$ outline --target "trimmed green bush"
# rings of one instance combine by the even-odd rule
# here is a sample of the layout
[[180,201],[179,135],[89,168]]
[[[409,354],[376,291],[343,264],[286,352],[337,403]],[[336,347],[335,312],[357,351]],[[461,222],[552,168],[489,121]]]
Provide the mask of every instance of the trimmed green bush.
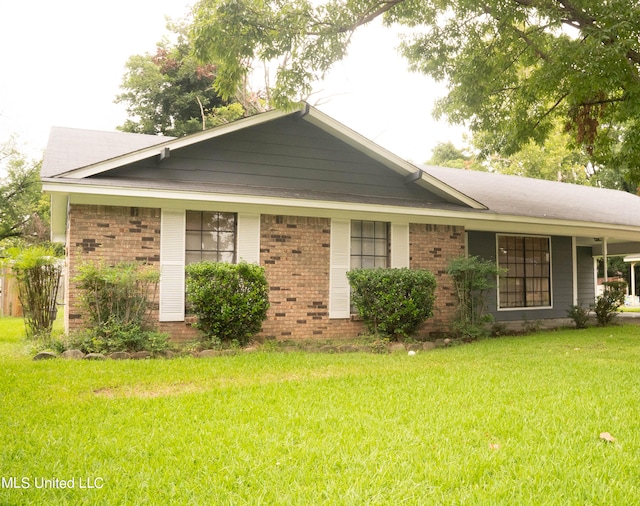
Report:
[[426,270],[396,269],[355,269],[346,273],[351,287],[352,301],[371,332],[377,335],[382,335],[394,340],[414,334],[420,324],[432,316],[435,298],[436,279],[432,273]]
[[122,263],[112,266],[101,263],[88,262],[80,266],[79,273],[74,279],[82,293],[82,302],[91,327],[73,337],[74,345],[86,352],[106,353],[116,351],[126,351],[130,352],[141,351],[160,352],[168,347],[168,335],[158,332],[150,314],[155,300],[159,277],[158,269],[135,263]]
[[206,341],[211,344],[219,344],[223,342],[236,342],[241,345],[247,344],[254,335],[259,332],[269,307],[269,290],[264,268],[257,265],[244,262],[237,264],[205,261],[188,265],[186,271],[187,300],[191,310],[197,317],[196,326],[204,333]]

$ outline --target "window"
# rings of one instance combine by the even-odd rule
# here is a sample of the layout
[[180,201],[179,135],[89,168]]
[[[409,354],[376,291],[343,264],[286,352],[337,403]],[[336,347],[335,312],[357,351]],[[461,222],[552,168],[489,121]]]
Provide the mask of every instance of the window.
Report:
[[550,244],[550,239],[546,237],[504,236],[498,236],[498,267],[507,271],[499,279],[499,308],[504,309],[512,308],[545,307],[551,306]]
[[186,253],[185,258],[186,264],[202,261],[228,262],[234,263],[236,259],[236,242],[237,216],[233,213],[198,211],[186,211]]
[[351,220],[351,245],[350,268],[361,268],[388,267],[389,263],[389,224],[385,222],[356,220]]

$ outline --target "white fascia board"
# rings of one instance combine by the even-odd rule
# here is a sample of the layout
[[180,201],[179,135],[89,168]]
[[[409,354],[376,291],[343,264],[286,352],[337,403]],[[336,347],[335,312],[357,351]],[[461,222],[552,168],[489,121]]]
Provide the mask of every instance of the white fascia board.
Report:
[[186,147],[240,130],[271,121],[297,112],[274,110],[241,119],[224,125],[187,136],[171,140],[111,159],[56,175],[56,177],[62,177],[76,179],[80,179],[96,175],[106,171],[149,158],[161,154],[165,148],[174,150]]
[[314,125],[374,159],[402,176],[406,176],[420,171],[420,177],[415,183],[441,196],[451,202],[460,203],[475,209],[487,209],[486,206],[434,177],[426,173],[411,163],[405,160],[332,118],[314,108],[309,108],[307,113],[302,115],[302,119]]
[[43,183],[43,190],[48,193],[69,193],[72,203],[168,208],[182,208],[186,205],[219,206],[223,205],[229,209],[250,210],[266,213],[316,217],[347,217],[360,216],[383,217],[409,223],[445,224],[461,226],[468,230],[510,233],[526,233],[569,236],[594,237],[606,236],[618,240],[622,239],[640,242],[640,227],[600,223],[510,215],[500,215],[478,211],[461,211],[359,203],[234,194],[217,194],[172,190],[120,188],[96,185],[84,185],[80,182],[60,183],[49,180]]

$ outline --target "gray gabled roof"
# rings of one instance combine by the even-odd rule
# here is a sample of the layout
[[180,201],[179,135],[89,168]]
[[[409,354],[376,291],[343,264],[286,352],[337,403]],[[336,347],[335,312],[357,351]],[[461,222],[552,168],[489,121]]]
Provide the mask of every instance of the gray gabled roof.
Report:
[[174,137],[117,132],[110,132],[61,127],[53,127],[51,130],[41,170],[41,178],[52,177],[68,171],[108,160],[172,140]]
[[487,206],[491,212],[502,215],[507,215],[622,225],[640,226],[640,197],[626,192],[580,185],[494,173],[430,166],[422,166],[423,170]]

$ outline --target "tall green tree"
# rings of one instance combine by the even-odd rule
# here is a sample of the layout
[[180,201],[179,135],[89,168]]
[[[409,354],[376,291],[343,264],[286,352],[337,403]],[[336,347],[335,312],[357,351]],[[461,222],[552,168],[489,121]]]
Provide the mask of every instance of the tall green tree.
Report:
[[328,0],[320,5],[306,0],[202,0],[196,5],[192,34],[198,58],[219,63],[215,86],[223,97],[230,97],[250,69],[252,61],[279,59],[279,71],[272,96],[276,105],[286,105],[309,94],[313,80],[321,79],[327,70],[346,54],[352,32],[381,15],[387,24],[401,24],[411,31],[400,47],[411,68],[448,83],[448,94],[437,103],[436,114],[466,125],[473,131],[492,132],[493,151],[510,156],[532,141],[542,145],[560,121],[571,135],[572,142],[581,147],[594,163],[624,170],[631,178],[640,179],[640,10],[636,0],[597,1],[591,0],[356,0]]
[[31,241],[46,240],[48,236],[49,208],[47,200],[42,197],[42,186],[40,180],[40,167],[41,163],[30,160],[18,150],[15,139],[11,138],[0,145],[0,243],[9,241],[24,240]]
[[127,62],[121,86],[123,92],[116,97],[116,103],[124,103],[129,117],[119,129],[126,132],[150,134],[160,134],[178,137],[186,135],[240,118],[245,114],[244,108],[232,98],[223,100],[212,87],[216,77],[216,65],[211,63],[201,64],[192,55],[192,49],[186,36],[184,26],[170,23],[168,27],[174,34],[175,42],[171,42],[166,38],[159,42],[155,53],[131,56]]

